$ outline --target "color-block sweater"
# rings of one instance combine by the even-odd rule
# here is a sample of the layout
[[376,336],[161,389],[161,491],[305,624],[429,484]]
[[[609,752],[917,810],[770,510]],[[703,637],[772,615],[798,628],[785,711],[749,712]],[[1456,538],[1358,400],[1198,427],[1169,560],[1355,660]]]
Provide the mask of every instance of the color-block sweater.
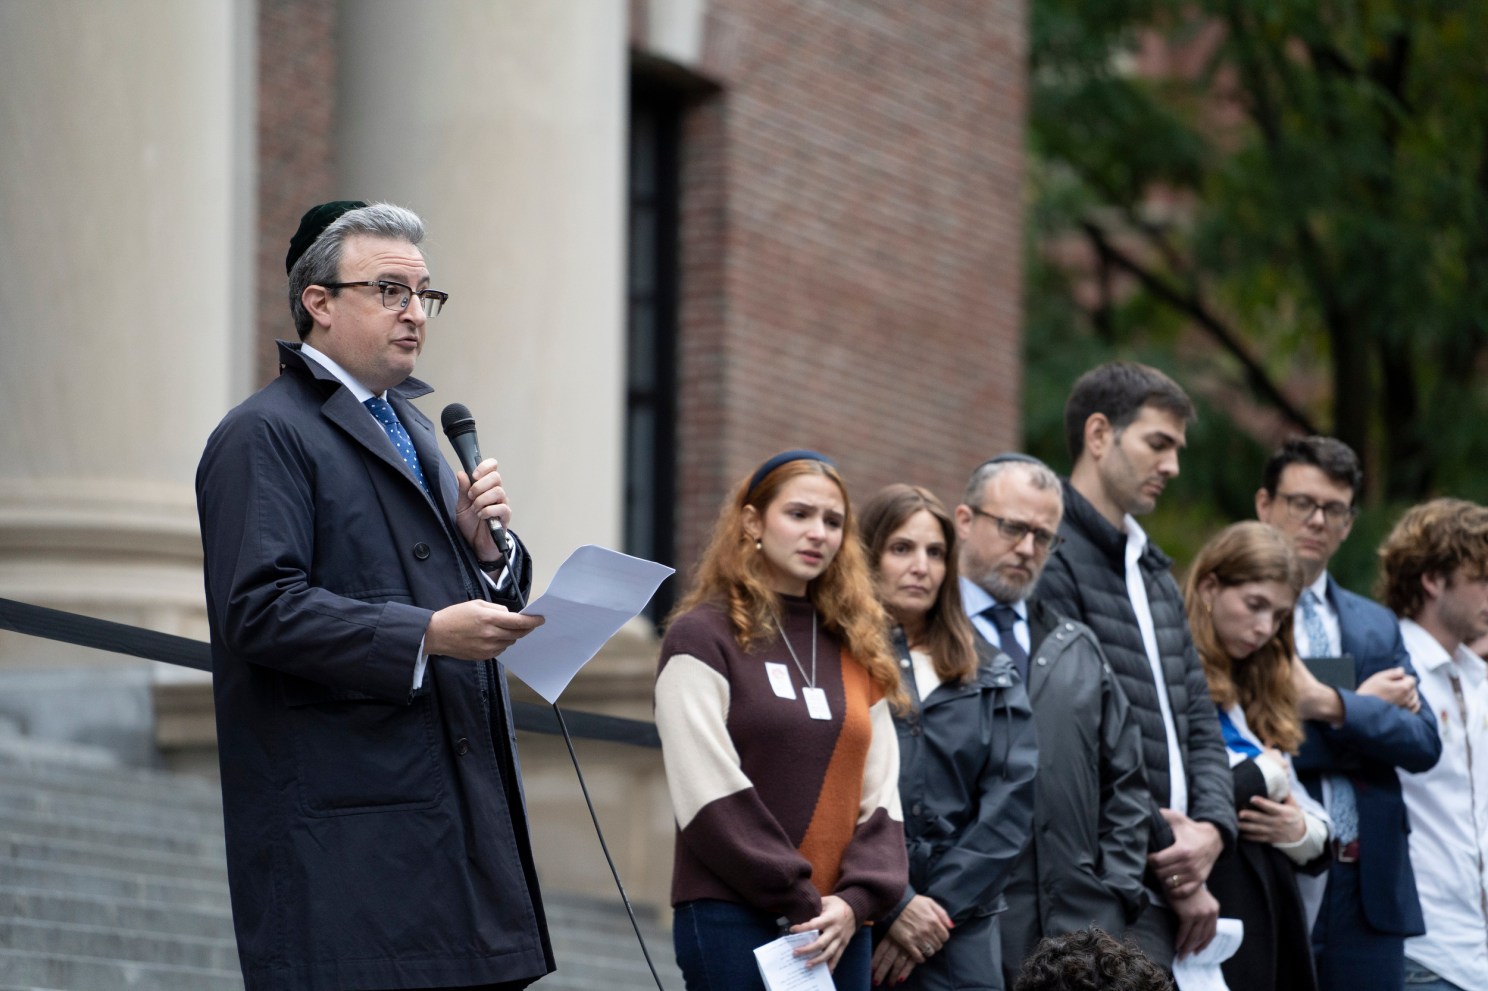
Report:
[[844,652],[835,637],[817,629],[815,685],[824,691],[830,718],[818,720],[808,712],[805,690],[812,672],[812,605],[804,598],[782,597],[782,627],[804,671],[804,676],[779,635],[743,652],[723,608],[708,603],[674,619],[663,641],[655,692],[655,714],[677,828],[672,889],[673,905],[704,898],[740,903],[799,924],[819,914],[822,895],[835,894],[852,907],[859,923],[875,920],[893,907],[907,882],[907,865],[898,789],[898,748],[888,704],[863,667]]

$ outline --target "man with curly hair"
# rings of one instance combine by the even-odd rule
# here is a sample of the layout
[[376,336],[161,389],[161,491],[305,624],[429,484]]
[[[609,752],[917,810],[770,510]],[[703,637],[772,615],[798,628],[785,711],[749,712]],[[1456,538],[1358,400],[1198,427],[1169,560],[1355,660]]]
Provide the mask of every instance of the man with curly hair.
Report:
[[1417,773],[1399,773],[1411,825],[1409,844],[1426,932],[1405,942],[1405,985],[1416,991],[1488,991],[1488,837],[1488,679],[1484,661],[1466,645],[1488,633],[1488,508],[1458,499],[1436,499],[1413,508],[1402,517],[1380,549],[1380,596],[1399,617],[1403,639],[1419,677],[1421,704],[1435,713],[1442,745],[1441,759],[1431,769]]

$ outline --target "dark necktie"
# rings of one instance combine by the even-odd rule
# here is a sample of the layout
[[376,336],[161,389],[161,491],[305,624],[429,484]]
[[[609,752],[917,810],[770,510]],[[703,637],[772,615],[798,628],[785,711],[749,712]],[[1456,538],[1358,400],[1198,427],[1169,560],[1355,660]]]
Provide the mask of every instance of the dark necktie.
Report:
[[999,633],[1001,650],[1010,657],[1022,680],[1027,682],[1029,656],[1017,638],[1015,628],[1020,618],[1014,608],[1002,603],[996,603],[984,612],[992,621]]
[[428,486],[409,434],[399,420],[390,404],[384,399],[373,397],[363,403],[383,428],[397,452],[423,489],[428,493]]

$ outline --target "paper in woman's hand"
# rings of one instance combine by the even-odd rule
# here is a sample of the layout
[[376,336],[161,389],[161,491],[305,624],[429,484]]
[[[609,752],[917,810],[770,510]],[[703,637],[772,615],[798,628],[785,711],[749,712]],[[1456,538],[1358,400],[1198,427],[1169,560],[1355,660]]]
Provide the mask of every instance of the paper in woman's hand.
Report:
[[809,945],[819,937],[819,931],[812,930],[802,933],[788,934],[755,949],[754,953],[767,991],[834,991],[835,986],[828,966],[824,963],[811,967],[806,966],[809,956],[794,956],[794,950]]

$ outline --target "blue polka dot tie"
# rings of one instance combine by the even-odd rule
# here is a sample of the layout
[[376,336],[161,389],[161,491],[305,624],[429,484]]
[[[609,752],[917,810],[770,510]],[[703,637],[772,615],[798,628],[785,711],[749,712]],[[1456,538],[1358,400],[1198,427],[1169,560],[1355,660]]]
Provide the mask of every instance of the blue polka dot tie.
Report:
[[386,400],[375,397],[365,401],[364,404],[383,428],[397,452],[416,478],[421,487],[428,493],[428,486],[409,434],[398,419],[392,407]]

